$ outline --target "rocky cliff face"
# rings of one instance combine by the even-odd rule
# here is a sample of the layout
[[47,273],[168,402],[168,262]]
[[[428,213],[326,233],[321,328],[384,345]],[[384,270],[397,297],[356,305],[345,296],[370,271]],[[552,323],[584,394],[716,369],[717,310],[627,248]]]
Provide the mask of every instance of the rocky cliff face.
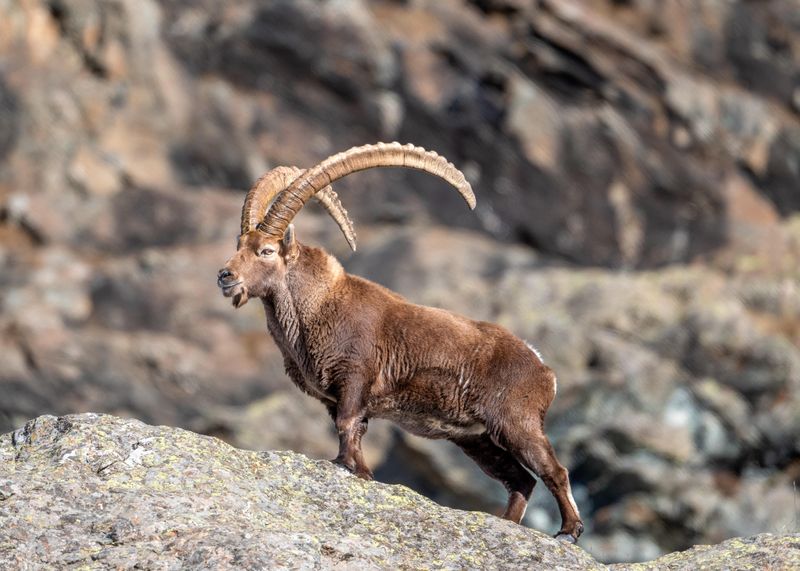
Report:
[[[148,426],[140,422],[101,415],[88,414],[59,417],[45,416],[31,421],[17,431],[0,436],[0,564],[5,569],[80,567],[84,569],[131,567],[154,569],[202,568],[429,569],[598,569],[603,568],[580,548],[491,516],[442,508],[404,487],[364,482],[326,461],[313,461],[292,452],[253,452],[234,449],[218,440],[178,429]],[[675,554],[641,566],[654,569],[793,568],[800,564],[800,534],[781,536],[763,535]]]
[[[381,139],[413,140],[455,159],[467,172],[481,194],[477,216],[464,212],[434,179],[400,172],[389,186],[382,174],[364,174],[357,183],[343,182],[359,221],[412,220],[428,213],[440,221],[480,230],[579,263],[623,267],[652,266],[689,261],[734,243],[762,251],[785,247],[776,223],[800,207],[796,189],[800,151],[798,25],[794,1],[708,2],[701,7],[613,1],[427,2],[251,2],[39,0],[3,6],[0,147],[5,195],[23,191],[6,214],[24,222],[30,237],[63,241],[86,250],[129,249],[209,238],[220,230],[215,208],[189,206],[191,194],[210,186],[243,190],[268,166],[283,162],[307,165],[348,145]],[[127,215],[132,206],[141,206],[136,217]]]
[[[325,411],[289,387],[256,303],[234,312],[213,286],[215,271],[232,252],[242,194],[263,171],[278,164],[305,166],[353,144],[395,139],[436,149],[465,170],[479,198],[473,214],[435,179],[400,171],[363,173],[336,184],[361,233],[359,254],[350,256],[334,225],[310,208],[298,218],[300,240],[325,245],[352,270],[398,290],[413,300],[502,323],[538,346],[561,380],[549,430],[561,457],[569,465],[588,530],[582,545],[603,561],[643,560],[692,545],[763,532],[798,532],[794,487],[800,475],[800,230],[798,180],[800,169],[800,23],[793,0],[686,3],[630,1],[306,1],[0,0],[0,430],[9,430],[40,414],[101,411],[194,429],[252,449],[292,449],[322,459],[336,452]],[[376,422],[367,438],[370,462],[383,482],[404,482],[446,506],[497,511],[503,492],[448,445],[417,440]],[[539,492],[526,523],[547,530],[555,525],[555,505]]]

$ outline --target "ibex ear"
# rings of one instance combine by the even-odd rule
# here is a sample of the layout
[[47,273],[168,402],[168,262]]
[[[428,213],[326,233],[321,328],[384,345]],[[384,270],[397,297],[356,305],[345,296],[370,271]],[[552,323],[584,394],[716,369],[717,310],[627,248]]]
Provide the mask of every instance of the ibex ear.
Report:
[[295,236],[294,224],[290,224],[285,232],[281,242],[282,249],[284,257],[289,258],[293,258],[297,256],[298,250],[298,245]]

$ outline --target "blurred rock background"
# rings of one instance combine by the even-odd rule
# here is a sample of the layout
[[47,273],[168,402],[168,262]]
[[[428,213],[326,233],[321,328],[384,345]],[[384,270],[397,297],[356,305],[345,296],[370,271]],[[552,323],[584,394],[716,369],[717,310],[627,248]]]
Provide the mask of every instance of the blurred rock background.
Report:
[[[353,271],[397,290],[413,300],[501,323],[535,344],[560,377],[559,392],[548,426],[588,524],[583,546],[603,561],[628,561],[743,534],[800,531],[800,80],[800,4],[795,0],[681,2],[645,0],[439,0],[377,1],[0,0],[0,432],[41,414],[99,411],[197,430],[252,449],[293,449],[317,457],[332,457],[337,447],[323,408],[290,386],[256,303],[235,312],[215,288],[215,271],[233,251],[243,193],[262,172],[281,163],[306,167],[348,146],[383,140],[411,142],[442,153],[464,170],[477,192],[478,208],[469,213],[455,193],[433,177],[397,170],[360,173],[335,186],[359,228],[360,252],[351,255],[332,222],[311,206],[297,219],[300,239],[329,248]],[[419,440],[376,421],[365,441],[379,480],[404,483],[446,505],[498,513],[505,493],[448,443]],[[557,531],[557,510],[541,485],[525,522],[544,531]]]

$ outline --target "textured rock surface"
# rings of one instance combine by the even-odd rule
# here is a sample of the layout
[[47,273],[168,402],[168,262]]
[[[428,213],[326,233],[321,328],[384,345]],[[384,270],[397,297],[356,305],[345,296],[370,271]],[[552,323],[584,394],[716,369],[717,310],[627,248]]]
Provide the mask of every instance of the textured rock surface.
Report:
[[[87,414],[62,417],[43,416],[31,421],[19,430],[0,436],[0,565],[3,569],[62,568],[103,569],[107,568],[188,569],[210,568],[425,569],[599,569],[603,567],[579,548],[486,514],[445,509],[401,486],[363,482],[332,464],[288,452],[254,452],[235,449],[216,439],[173,428],[157,427],[104,415]],[[671,555],[640,567],[660,569],[793,568],[800,564],[800,534],[781,537],[764,535]]]
[[553,569],[583,569],[597,566],[584,551],[546,536],[481,513],[467,513],[442,508],[403,487],[364,482],[326,461],[312,461],[294,453],[259,453],[234,449],[218,440],[177,429],[159,428],[108,416],[83,415],[64,417],[41,417],[0,440],[0,566],[5,569],[42,565],[58,568],[69,565],[102,568],[119,566],[146,568],[336,568],[363,569],[477,568],[523,568],[534,564]]
[[684,552],[670,554],[651,562],[631,565],[612,565],[611,569],[628,569],[632,571],[657,570],[686,571],[702,569],[715,570],[786,570],[795,569],[800,563],[800,534],[778,536],[763,534],[747,538],[737,538],[712,546],[699,546]]

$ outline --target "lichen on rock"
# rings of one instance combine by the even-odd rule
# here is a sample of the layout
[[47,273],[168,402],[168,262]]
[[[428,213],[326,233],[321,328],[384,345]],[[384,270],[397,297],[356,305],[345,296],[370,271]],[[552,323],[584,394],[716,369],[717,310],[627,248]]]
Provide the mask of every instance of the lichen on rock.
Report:
[[142,568],[307,568],[402,569],[524,568],[536,564],[547,568],[584,569],[598,566],[583,550],[480,512],[469,513],[443,508],[404,487],[364,482],[326,461],[313,461],[293,452],[254,452],[235,449],[216,439],[173,428],[157,427],[104,415],[86,414],[58,418],[47,415],[28,422],[24,428],[0,437],[0,569],[15,569],[27,566],[105,568],[138,566]]
[[[254,452],[234,448],[217,439],[174,428],[149,426],[141,422],[92,413],[62,417],[42,416],[27,423],[22,429],[0,436],[0,569],[52,568],[241,569],[530,569],[597,569],[604,568],[582,549],[484,513],[453,510],[438,505],[404,487],[360,480],[326,461],[314,461],[293,452]],[[639,567],[665,569],[767,567],[788,569],[800,565],[800,534],[781,537],[764,535],[670,555]]]

